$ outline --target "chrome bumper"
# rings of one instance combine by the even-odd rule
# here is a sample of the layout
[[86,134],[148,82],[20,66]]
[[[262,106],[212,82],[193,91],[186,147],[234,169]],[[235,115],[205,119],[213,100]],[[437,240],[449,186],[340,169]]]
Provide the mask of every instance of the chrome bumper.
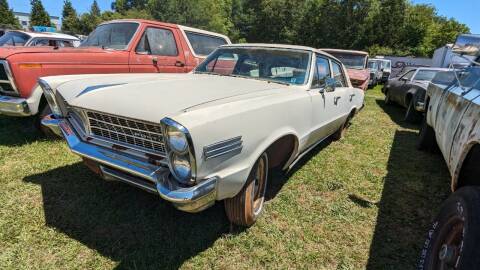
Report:
[[12,116],[29,116],[31,115],[29,107],[27,101],[25,100],[27,99],[8,96],[1,96],[0,94],[0,114]]
[[137,187],[149,192],[157,194],[162,198],[173,203],[174,206],[180,210],[188,212],[198,212],[203,210],[214,204],[216,196],[218,178],[214,177],[204,180],[192,187],[182,187],[172,178],[169,169],[148,163],[118,151],[84,142],[78,137],[69,123],[64,119],[55,119],[55,116],[50,115],[42,119],[42,124],[50,129],[57,134],[62,134],[70,148],[72,152],[97,163],[99,167],[102,177],[106,180],[117,180]]

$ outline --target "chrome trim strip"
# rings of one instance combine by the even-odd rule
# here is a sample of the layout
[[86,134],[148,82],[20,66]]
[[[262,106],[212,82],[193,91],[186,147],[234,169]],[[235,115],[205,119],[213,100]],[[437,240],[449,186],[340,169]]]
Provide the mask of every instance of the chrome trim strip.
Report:
[[0,94],[0,114],[2,114],[12,116],[30,116],[31,114],[30,109],[26,100],[27,99],[8,96],[1,96]]
[[[14,82],[13,75],[11,71],[10,67],[7,61],[5,60],[0,60],[0,64],[4,67],[6,75],[7,75],[8,81],[4,81],[10,83],[14,91],[13,93],[18,95],[19,95],[18,88],[17,88],[15,83]],[[0,90],[0,92],[7,93],[12,93],[11,91],[4,91]]]
[[134,177],[128,175],[101,165],[100,164],[100,169],[105,180],[121,181],[136,187],[144,190],[148,192],[156,194],[157,193],[157,189],[156,189],[154,184],[150,185],[143,183],[139,180]]
[[203,156],[205,160],[211,159],[214,158],[231,153],[235,155],[239,154],[243,148],[243,143],[242,138],[243,137],[240,136],[218,142],[204,147],[203,152]]

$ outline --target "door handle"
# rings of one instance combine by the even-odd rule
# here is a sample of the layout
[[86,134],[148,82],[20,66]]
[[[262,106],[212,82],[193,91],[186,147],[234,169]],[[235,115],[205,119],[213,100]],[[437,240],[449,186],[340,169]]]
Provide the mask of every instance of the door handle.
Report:
[[180,61],[176,61],[175,64],[176,67],[183,67],[186,65],[184,63]]
[[158,58],[156,57],[152,57],[152,61],[153,65],[157,66],[158,62]]
[[350,97],[350,102],[353,101],[353,97],[357,96],[355,95],[357,94],[351,94]]
[[337,105],[338,105],[338,100],[342,98],[340,96],[336,96],[335,98],[334,96],[334,104]]

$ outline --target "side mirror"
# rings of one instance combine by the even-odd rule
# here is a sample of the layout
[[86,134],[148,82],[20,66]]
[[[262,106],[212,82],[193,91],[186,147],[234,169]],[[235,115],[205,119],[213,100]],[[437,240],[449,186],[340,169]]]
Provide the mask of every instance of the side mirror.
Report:
[[335,91],[336,83],[335,79],[333,78],[327,78],[325,82],[325,86],[324,88],[326,92],[333,92]]

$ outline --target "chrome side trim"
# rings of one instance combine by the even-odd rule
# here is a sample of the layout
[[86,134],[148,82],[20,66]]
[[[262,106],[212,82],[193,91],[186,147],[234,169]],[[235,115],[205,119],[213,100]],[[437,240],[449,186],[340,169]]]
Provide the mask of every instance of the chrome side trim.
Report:
[[218,142],[204,147],[203,152],[203,156],[205,160],[206,160],[218,157],[223,155],[230,154],[236,155],[240,153],[242,151],[243,145],[242,137],[238,136],[233,138]]
[[[0,82],[10,83],[14,91],[13,93],[19,95],[19,93],[15,83],[14,82],[13,75],[11,71],[10,67],[7,61],[5,60],[0,60],[0,64],[4,66],[3,67],[7,76],[8,80],[9,81],[3,81],[3,80]],[[0,92],[9,93],[11,94],[13,92],[7,91],[1,91],[0,89]]]

